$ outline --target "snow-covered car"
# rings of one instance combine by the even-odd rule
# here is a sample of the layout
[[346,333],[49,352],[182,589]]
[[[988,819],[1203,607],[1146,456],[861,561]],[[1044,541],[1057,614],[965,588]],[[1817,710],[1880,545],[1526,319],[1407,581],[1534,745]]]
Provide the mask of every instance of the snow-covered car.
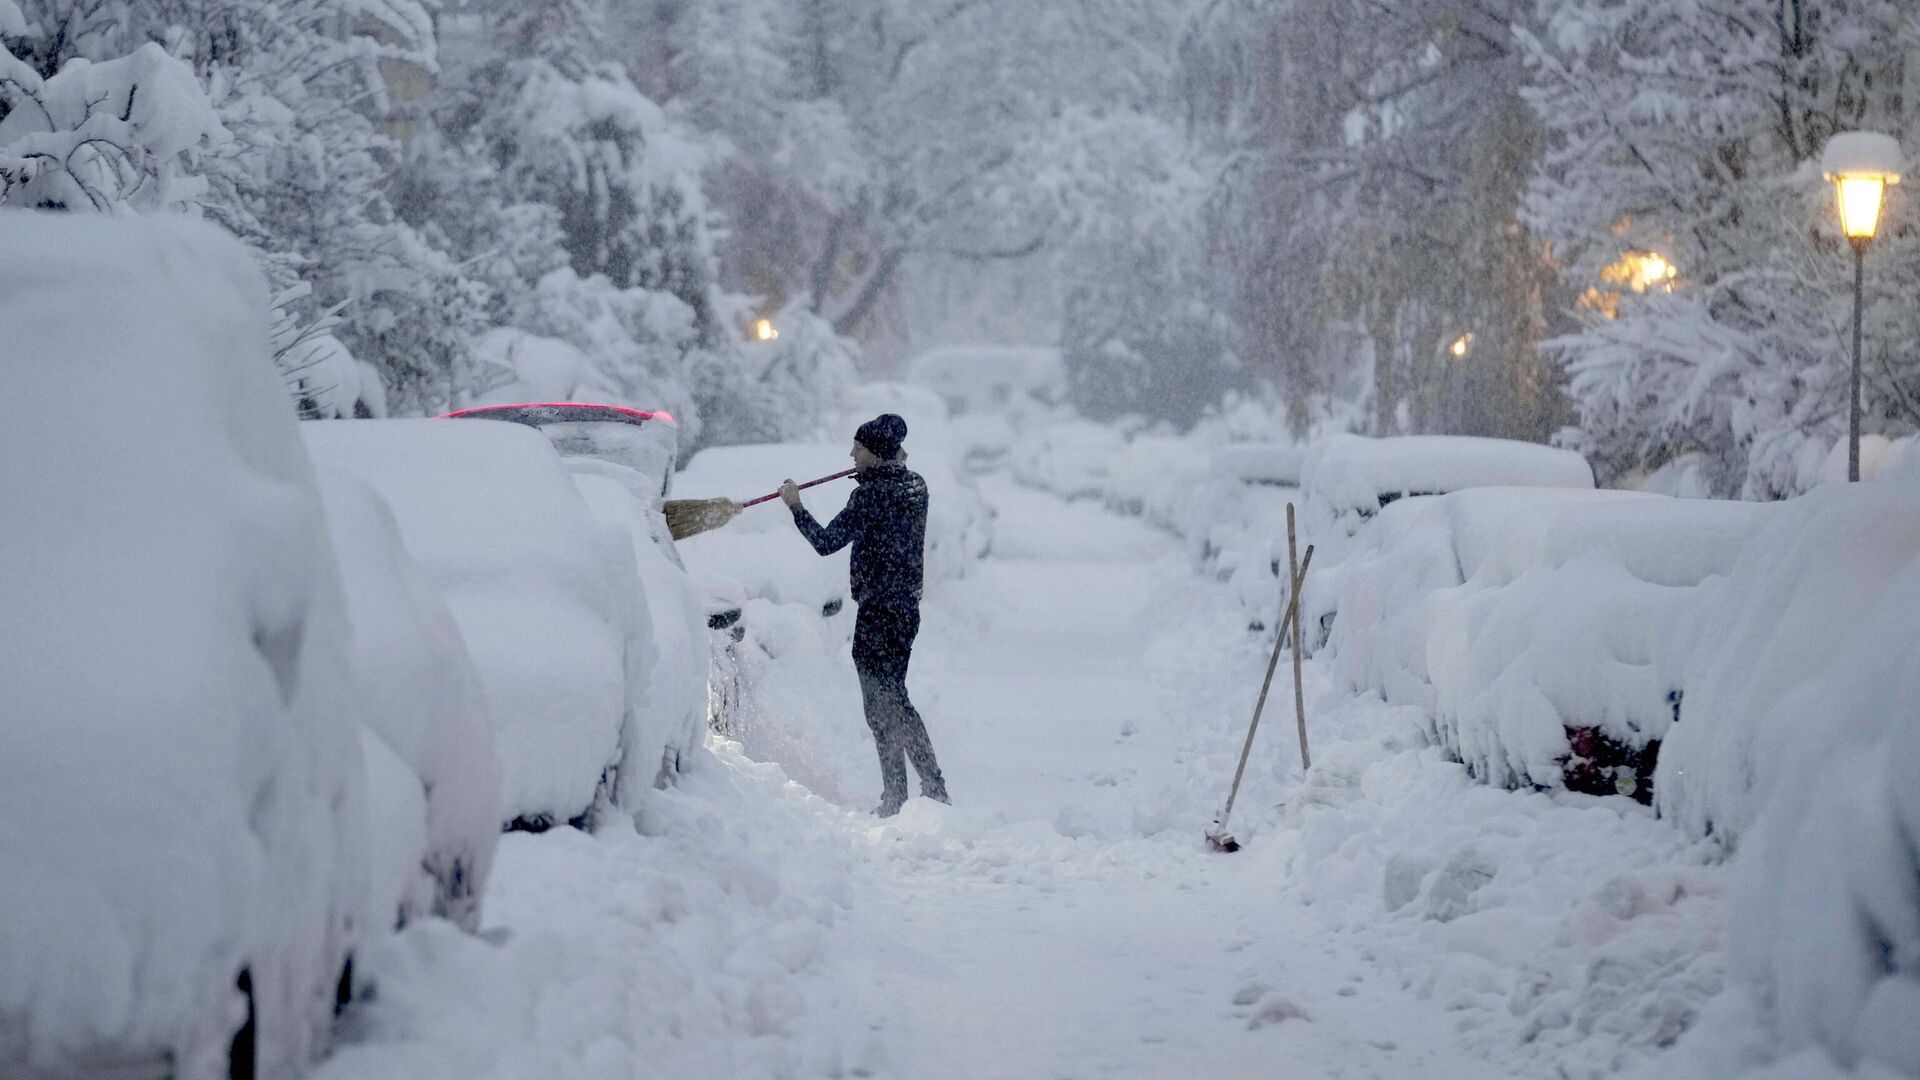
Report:
[[1376,438],[1340,433],[1323,438],[1310,446],[1300,466],[1305,509],[1312,515],[1311,527],[1323,543],[1331,542],[1335,532],[1349,537],[1384,506],[1402,497],[1441,494],[1475,487],[1531,487],[1593,489],[1595,484],[1591,466],[1576,452],[1517,440],[1449,435],[1404,436]]
[[1319,580],[1337,611],[1326,646],[1337,679],[1430,716],[1435,740],[1487,782],[1649,798],[1659,747],[1679,715],[1684,681],[1672,658],[1657,646],[1665,632],[1694,602],[1703,584],[1730,572],[1763,508],[1756,503],[1675,499],[1636,492],[1537,488],[1487,488],[1395,501],[1361,534],[1351,555]]
[[267,289],[250,252],[210,226],[185,221],[3,212],[0,221],[0,448],[0,797],[0,1077],[167,1076],[183,1079],[296,1075],[326,1049],[356,945],[368,930],[365,790],[341,583],[291,401],[268,362]]
[[1011,473],[1020,482],[1071,499],[1088,498],[1103,499],[1112,486],[1114,469],[1126,446],[1126,436],[1113,426],[1075,417],[1063,417],[1048,422],[1031,424],[1017,439],[1011,451]]
[[541,403],[484,407],[448,414],[448,418],[504,420],[533,428],[546,437],[560,455],[598,521],[615,536],[615,547],[631,557],[638,577],[630,588],[629,614],[643,622],[642,635],[652,647],[633,659],[630,676],[637,690],[635,764],[654,760],[660,765],[655,775],[635,777],[660,784],[671,780],[703,741],[706,724],[715,719],[708,708],[715,699],[714,681],[725,674],[714,670],[705,594],[687,570],[663,515],[663,500],[674,484],[678,431],[671,414],[603,404]]
[[1210,454],[1203,477],[1195,481],[1186,511],[1188,547],[1202,573],[1231,585],[1252,630],[1264,630],[1278,616],[1285,601],[1286,506],[1299,503],[1300,447],[1281,443],[1238,443],[1219,447]]
[[1064,400],[1067,384],[1065,363],[1057,349],[1042,347],[964,345],[939,347],[918,354],[908,365],[909,381],[936,391],[946,400],[953,415],[977,413],[1004,413],[1034,406],[1047,406]]
[[633,612],[634,560],[612,542],[550,444],[539,433],[514,424],[458,424],[435,420],[345,420],[301,425],[315,463],[354,475],[372,486],[390,504],[406,546],[443,594],[473,659],[492,711],[500,784],[500,815],[510,826],[538,831],[558,823],[590,824],[595,810],[618,803],[625,782],[651,783],[659,766],[638,747],[638,684],[630,678],[634,656],[651,646]]
[[353,685],[359,696],[370,808],[370,913],[398,927],[426,914],[447,918],[471,932],[478,929],[480,905],[499,832],[499,785],[490,714],[478,675],[446,600],[405,547],[392,510],[366,482],[343,472],[323,468],[317,473],[329,533],[341,570],[352,634],[351,663]]

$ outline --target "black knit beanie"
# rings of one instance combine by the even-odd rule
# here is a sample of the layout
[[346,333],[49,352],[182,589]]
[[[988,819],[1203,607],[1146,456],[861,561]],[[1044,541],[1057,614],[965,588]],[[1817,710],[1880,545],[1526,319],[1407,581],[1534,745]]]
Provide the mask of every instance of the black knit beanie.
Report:
[[908,430],[906,422],[899,415],[883,414],[859,426],[854,439],[885,462],[897,458]]

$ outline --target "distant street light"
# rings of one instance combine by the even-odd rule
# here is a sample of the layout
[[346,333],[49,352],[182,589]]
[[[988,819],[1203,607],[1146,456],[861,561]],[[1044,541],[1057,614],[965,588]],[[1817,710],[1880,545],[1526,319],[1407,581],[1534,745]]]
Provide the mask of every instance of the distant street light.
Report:
[[1849,452],[1848,481],[1859,481],[1864,252],[1876,233],[1886,186],[1899,183],[1904,162],[1898,142],[1888,135],[1868,132],[1843,132],[1830,137],[1821,160],[1826,178],[1835,183],[1842,230],[1853,248],[1855,259],[1852,364],[1849,409]]
[[1464,359],[1469,353],[1473,343],[1474,335],[1470,332],[1462,335],[1453,341],[1448,347],[1449,352],[1455,359]]
[[755,339],[763,342],[775,340],[779,335],[771,320],[766,318],[761,318],[755,321],[753,330]]

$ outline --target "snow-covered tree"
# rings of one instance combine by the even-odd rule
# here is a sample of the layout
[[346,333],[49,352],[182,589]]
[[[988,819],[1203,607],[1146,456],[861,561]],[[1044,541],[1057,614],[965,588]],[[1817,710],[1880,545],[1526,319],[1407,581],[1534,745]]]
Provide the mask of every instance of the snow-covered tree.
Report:
[[[1718,494],[1771,499],[1804,490],[1846,426],[1850,263],[1816,159],[1830,134],[1848,128],[1899,132],[1915,106],[1904,94],[1920,38],[1920,18],[1910,6],[1881,0],[1707,0],[1682,6],[1641,0],[1552,0],[1539,35],[1526,39],[1535,87],[1529,95],[1549,133],[1549,151],[1529,192],[1527,221],[1552,244],[1566,276],[1586,297],[1586,327],[1551,344],[1568,369],[1580,422],[1565,435],[1609,478],[1698,452]],[[1896,189],[1871,260],[1866,376],[1868,431],[1907,432],[1920,420],[1920,320],[1911,301],[1920,279],[1915,213]]]
[[1249,1],[1212,4],[1189,26],[1182,48],[1188,109],[1203,139],[1222,145],[1231,162],[1213,202],[1215,247],[1232,271],[1236,318],[1292,406],[1294,431],[1304,431],[1317,400],[1360,397],[1370,403],[1374,431],[1449,430],[1544,438],[1558,407],[1552,373],[1541,368],[1535,346],[1548,322],[1551,277],[1542,248],[1515,218],[1537,140],[1534,122],[1517,95],[1524,74],[1510,28],[1530,15],[1528,4],[1426,0],[1388,6],[1345,0],[1308,0],[1279,9]]

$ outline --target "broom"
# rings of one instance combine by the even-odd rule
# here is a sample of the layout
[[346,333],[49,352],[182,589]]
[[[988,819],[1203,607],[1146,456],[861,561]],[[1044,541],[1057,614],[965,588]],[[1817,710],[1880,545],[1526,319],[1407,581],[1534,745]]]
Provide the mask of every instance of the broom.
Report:
[[[725,497],[693,500],[669,500],[663,503],[663,510],[672,538],[677,541],[724,526],[745,509],[777,498],[780,492],[776,491],[741,503]],[[853,475],[857,470],[849,469],[797,485],[801,490]]]

